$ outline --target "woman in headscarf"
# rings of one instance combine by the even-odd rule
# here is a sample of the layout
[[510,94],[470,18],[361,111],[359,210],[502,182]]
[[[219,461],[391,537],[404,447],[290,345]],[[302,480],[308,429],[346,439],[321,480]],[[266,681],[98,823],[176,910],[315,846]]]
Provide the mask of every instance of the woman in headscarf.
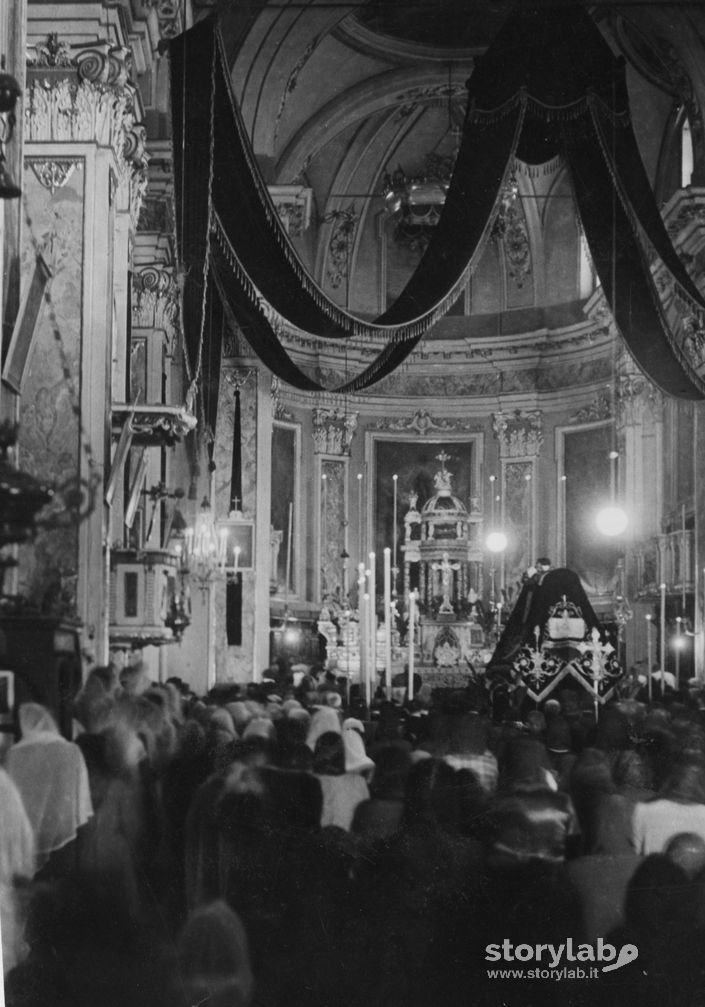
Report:
[[178,949],[179,983],[178,1004],[189,1005],[208,1003],[209,1007],[246,1007],[251,1002],[254,986],[247,936],[239,916],[223,901],[219,900],[193,911],[180,936]]
[[340,732],[328,731],[319,736],[315,744],[313,768],[314,774],[318,777],[323,795],[322,826],[337,826],[346,831],[350,831],[355,810],[360,803],[370,797],[366,780],[358,772],[346,772],[345,761],[345,746]]
[[[22,739],[11,747],[7,755],[6,768],[19,791],[35,836],[38,868],[44,868],[51,873],[73,868],[73,858],[69,852],[69,846],[76,838],[79,830],[93,814],[86,764],[78,746],[62,737],[49,711],[35,702],[20,705],[19,718]],[[52,856],[52,866],[47,865]]]
[[342,724],[342,732],[345,754],[345,771],[349,773],[358,773],[369,779],[375,767],[375,763],[367,754],[364,741],[364,728],[361,722],[355,718],[349,718]]
[[23,938],[24,907],[20,887],[23,882],[32,878],[35,868],[35,846],[33,832],[18,790],[9,775],[0,767],[0,930],[2,937],[3,970],[5,976],[23,958],[27,951]]
[[330,707],[324,706],[316,709],[312,716],[306,740],[307,745],[315,752],[317,741],[323,734],[331,732],[341,734],[342,730],[340,717],[337,711]]

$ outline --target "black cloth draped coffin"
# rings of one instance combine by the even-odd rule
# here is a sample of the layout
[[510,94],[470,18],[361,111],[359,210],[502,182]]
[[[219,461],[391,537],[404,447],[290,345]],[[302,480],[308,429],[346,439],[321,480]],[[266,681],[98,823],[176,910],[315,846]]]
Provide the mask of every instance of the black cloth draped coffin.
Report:
[[[631,124],[623,61],[614,56],[586,11],[578,7],[520,9],[511,14],[468,80],[469,99],[460,148],[444,208],[424,256],[394,305],[372,322],[343,311],[311,278],[286,234],[261,175],[232,90],[222,42],[214,17],[203,21],[169,43],[178,248],[184,272],[183,322],[192,371],[203,354],[203,339],[220,341],[223,326],[209,332],[207,315],[211,298],[218,298],[230,323],[237,326],[261,360],[282,380],[302,390],[362,391],[394,371],[454,302],[478,263],[497,216],[503,188],[515,157],[529,164],[542,164],[560,154],[571,174],[577,208],[604,294],[630,352],[647,376],[666,394],[696,400],[705,395],[705,380],[690,360],[675,325],[671,328],[652,277],[650,263],[657,256],[671,275],[677,295],[699,324],[705,317],[705,302],[676,254],[650,188]],[[295,364],[284,344],[287,330],[338,341],[371,337],[380,352],[369,366],[337,389],[325,388]]]

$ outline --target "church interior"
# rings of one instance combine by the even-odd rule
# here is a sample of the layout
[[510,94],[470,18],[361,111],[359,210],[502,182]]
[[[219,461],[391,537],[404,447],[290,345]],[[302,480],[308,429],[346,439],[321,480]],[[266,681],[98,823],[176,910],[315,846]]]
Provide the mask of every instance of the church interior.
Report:
[[[292,665],[326,664],[359,683],[370,670],[373,687],[409,666],[409,592],[419,591],[412,661],[425,679],[447,685],[483,671],[529,570],[540,556],[576,572],[600,620],[616,638],[625,669],[678,674],[679,683],[702,677],[705,645],[699,413],[703,387],[700,309],[703,150],[699,10],[662,3],[590,6],[592,69],[578,76],[529,13],[520,57],[500,34],[512,4],[445,4],[441,19],[425,4],[287,4],[125,3],[9,4],[3,21],[6,97],[3,115],[3,409],[9,502],[27,492],[4,534],[2,615],[8,665],[25,662],[28,641],[40,634],[57,667],[146,662],[154,679],[179,676],[203,694],[216,683],[257,681],[277,657]],[[610,63],[620,67],[619,108],[577,155],[559,134],[580,89],[616,88]],[[544,118],[529,104],[524,123],[495,131],[468,111],[535,82],[549,63]],[[617,184],[593,197],[606,164],[580,174],[600,144],[620,146],[623,115],[632,141]],[[434,479],[448,480],[458,531],[431,547]],[[385,612],[383,550],[390,549],[390,617]],[[217,37],[209,58],[192,26]],[[443,554],[452,566],[450,595],[441,588]],[[633,307],[657,299],[658,321]],[[637,257],[644,264],[637,278],[620,271]],[[600,514],[619,518],[606,532],[597,527]],[[262,251],[277,241],[277,260]]]
[[[229,733],[246,700],[302,703],[314,717],[317,674],[372,742],[372,708],[413,708],[418,696],[482,695],[479,705],[541,720],[567,686],[598,725],[609,720],[611,701],[702,703],[705,679],[705,349],[705,7],[696,3],[565,0],[8,0],[0,6],[0,238],[2,330],[0,389],[0,748],[11,767],[24,709],[42,704],[70,740],[95,669],[164,690],[171,681],[188,697],[230,696]],[[288,940],[245,905],[262,1005],[334,1003],[328,987],[287,999]],[[330,891],[341,893],[350,878],[379,915],[366,936],[380,977],[387,916],[373,878],[340,869]],[[145,857],[145,877],[159,889],[158,910],[184,920],[170,900],[172,862]],[[383,983],[373,996],[340,956],[352,1006],[403,1002]],[[265,706],[242,714],[271,741]],[[573,840],[561,792],[550,807]],[[222,895],[202,861],[201,894]],[[402,984],[406,1004],[448,1002],[413,996],[413,979]],[[162,1003],[152,987],[129,1003]],[[266,976],[271,937],[278,978]],[[450,879],[461,863],[443,846]],[[182,829],[189,803],[170,809]],[[218,1004],[251,1003],[243,990]],[[444,938],[438,961],[458,949]],[[425,946],[412,925],[409,949]],[[350,925],[340,947],[357,947]],[[169,797],[167,771],[155,789]],[[542,848],[542,864],[563,857]]]

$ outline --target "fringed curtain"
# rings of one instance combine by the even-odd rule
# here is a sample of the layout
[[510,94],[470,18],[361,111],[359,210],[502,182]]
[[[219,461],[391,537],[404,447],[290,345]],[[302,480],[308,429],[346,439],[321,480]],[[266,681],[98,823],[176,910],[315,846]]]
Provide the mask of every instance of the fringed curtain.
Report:
[[306,390],[322,390],[322,386],[293,362],[281,340],[287,329],[333,339],[374,337],[383,347],[374,362],[342,388],[360,391],[391,373],[452,304],[480,257],[498,211],[503,186],[515,156],[530,164],[542,164],[561,154],[569,164],[586,237],[606,296],[627,345],[650,379],[668,394],[694,399],[704,397],[705,384],[667,324],[652,277],[648,255],[658,255],[696,316],[705,317],[705,304],[674,251],[655,203],[631,128],[623,63],[615,58],[585,10],[575,4],[562,8],[516,9],[478,64],[469,83],[469,104],[459,153],[442,216],[426,252],[398,300],[373,323],[349,315],[327,297],[306,272],[281,225],[259,171],[231,89],[222,44],[213,19],[204,21],[171,43],[172,102],[179,246],[184,266],[184,322],[190,360],[197,360],[206,282],[211,269],[226,310],[267,366],[285,382]]

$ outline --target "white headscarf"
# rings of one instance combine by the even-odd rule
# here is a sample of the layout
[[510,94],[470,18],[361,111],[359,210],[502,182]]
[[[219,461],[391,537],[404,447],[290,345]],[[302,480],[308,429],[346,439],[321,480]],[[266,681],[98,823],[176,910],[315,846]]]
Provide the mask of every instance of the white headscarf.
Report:
[[317,708],[311,719],[311,722],[306,740],[306,743],[311,750],[315,751],[316,743],[319,737],[328,732],[342,733],[340,718],[336,710],[330,707],[326,706]]
[[374,767],[374,762],[366,753],[363,737],[354,724],[360,723],[352,718],[344,723],[342,732],[345,754],[345,771],[354,773],[363,774],[370,772]]
[[77,830],[93,815],[87,769],[79,747],[61,737],[50,713],[39,704],[27,703],[20,707],[19,716],[22,739],[9,749],[5,767],[18,789],[35,836],[37,852],[37,868],[42,866],[52,852],[62,848],[75,838]]
[[2,935],[3,971],[5,975],[26,956],[27,948],[23,939],[23,922],[21,908],[16,896],[15,879],[20,878],[31,879],[35,872],[35,846],[33,832],[18,790],[8,774],[0,767],[0,928]]

